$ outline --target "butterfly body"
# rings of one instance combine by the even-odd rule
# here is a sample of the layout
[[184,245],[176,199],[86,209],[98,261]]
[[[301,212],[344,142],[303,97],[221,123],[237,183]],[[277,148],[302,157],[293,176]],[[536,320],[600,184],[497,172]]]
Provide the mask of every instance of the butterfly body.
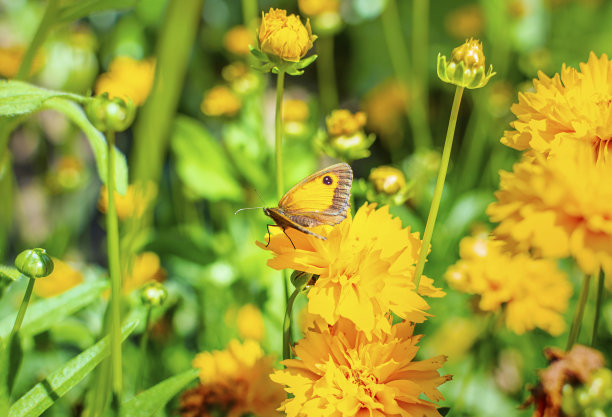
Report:
[[321,225],[335,225],[345,219],[349,205],[350,192],[353,176],[351,167],[345,163],[339,163],[312,174],[290,189],[281,199],[277,208],[264,208],[264,213],[273,219],[277,226],[283,229],[292,228],[326,241],[326,238],[307,229]]

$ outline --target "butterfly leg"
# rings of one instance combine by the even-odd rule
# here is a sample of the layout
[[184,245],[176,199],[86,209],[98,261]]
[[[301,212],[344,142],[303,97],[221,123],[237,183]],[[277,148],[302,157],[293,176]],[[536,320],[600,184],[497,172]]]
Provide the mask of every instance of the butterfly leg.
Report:
[[292,240],[288,234],[286,232],[286,228],[283,228],[283,233],[287,236],[291,243],[294,249],[296,249],[296,248]]
[[291,243],[294,249],[296,249],[296,248],[292,240],[288,234],[286,232],[286,228],[283,227],[275,224],[273,225],[269,225],[268,223],[267,227],[268,235],[268,243],[266,244],[266,248],[268,247],[271,241],[271,234],[269,228],[270,227],[278,227],[282,228],[284,234],[287,236]]

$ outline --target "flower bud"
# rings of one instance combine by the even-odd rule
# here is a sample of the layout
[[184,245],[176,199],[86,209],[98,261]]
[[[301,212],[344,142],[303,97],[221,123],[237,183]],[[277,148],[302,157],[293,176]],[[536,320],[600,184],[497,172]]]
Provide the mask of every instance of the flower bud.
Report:
[[165,301],[168,295],[167,290],[164,285],[158,282],[150,282],[143,287],[141,291],[141,299],[144,304],[149,307],[158,307],[162,305]]
[[219,85],[206,92],[201,105],[201,110],[205,115],[212,116],[226,116],[230,117],[236,115],[242,106],[242,103],[240,99],[232,90],[225,86]]
[[262,19],[258,34],[259,46],[261,51],[266,54],[277,57],[283,60],[293,62],[298,62],[311,48],[316,37],[312,35],[309,19],[304,26],[297,15],[291,14],[288,17],[286,10],[271,8],[268,13],[262,13]]
[[111,99],[108,98],[108,93],[103,94],[92,98],[88,103],[86,107],[87,115],[92,124],[99,130],[105,132],[110,131],[119,132],[128,128],[134,120],[136,108],[130,99],[127,103],[119,97],[115,97]]
[[334,110],[326,120],[328,136],[320,135],[315,140],[315,146],[319,148],[322,152],[332,157],[339,158],[343,160],[348,161],[364,158],[370,155],[369,148],[375,140],[375,135],[367,135],[363,129],[366,122],[366,115],[362,112],[358,112],[354,114],[347,110],[342,109],[340,110]]
[[447,57],[438,53],[437,72],[439,77],[442,81],[471,89],[478,88],[485,86],[491,77],[496,74],[492,70],[492,65],[485,74],[485,57],[482,48],[481,42],[470,38],[462,45],[454,49],[451,54],[450,62],[447,63]]
[[369,176],[369,181],[372,182],[376,190],[377,191],[388,195],[392,195],[397,193],[406,187],[406,180],[403,172],[396,168],[389,166],[381,166],[372,170]]
[[15,259],[15,266],[20,272],[30,278],[41,278],[50,275],[53,271],[54,265],[51,257],[47,254],[45,249],[39,248],[23,250]]
[[295,270],[291,275],[290,280],[293,286],[297,289],[306,290],[309,285],[314,285],[319,275],[314,275],[310,273]]

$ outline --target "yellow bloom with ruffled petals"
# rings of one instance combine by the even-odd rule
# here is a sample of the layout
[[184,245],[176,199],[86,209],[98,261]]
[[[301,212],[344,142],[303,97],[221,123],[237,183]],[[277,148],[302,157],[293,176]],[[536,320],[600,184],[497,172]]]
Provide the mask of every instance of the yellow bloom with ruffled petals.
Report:
[[536,92],[519,93],[519,102],[510,108],[518,119],[511,123],[513,129],[505,132],[502,143],[517,150],[533,150],[534,152],[547,154],[558,142],[575,141],[584,142],[606,152],[612,139],[612,62],[605,53],[599,58],[591,51],[587,64],[580,63],[580,70],[563,65],[560,74],[556,74],[551,78],[540,72],[533,82]]
[[181,397],[181,415],[185,417],[193,417],[217,415],[218,412],[229,417],[239,417],[246,414],[252,414],[262,417],[280,417],[280,413],[276,409],[285,397],[284,393],[281,387],[270,380],[269,375],[273,370],[273,365],[275,360],[273,356],[265,356],[259,344],[253,340],[248,340],[241,344],[236,340],[231,340],[226,350],[200,353],[193,359],[193,366],[200,369],[200,385],[183,393]]
[[507,241],[519,251],[532,250],[544,257],[563,258],[571,255],[585,274],[594,274],[602,267],[607,275],[612,274],[612,191],[612,163],[601,157],[597,159],[599,152],[588,144],[573,141],[559,143],[548,157],[539,154],[534,158],[527,158],[515,164],[512,172],[501,172],[500,191],[495,193],[497,200],[489,206],[487,213],[492,221],[500,223],[493,232]]
[[436,387],[451,379],[450,375],[440,376],[438,370],[447,359],[443,356],[418,361],[414,360],[418,349],[416,345],[422,336],[413,336],[414,325],[405,322],[391,326],[390,333],[372,336],[357,330],[351,321],[342,319],[333,326],[318,322],[295,347],[296,358],[280,362],[287,368],[275,371],[271,377],[273,381],[286,386],[286,391],[293,396],[284,401],[281,407],[288,417],[308,416],[314,417],[371,416],[399,416],[440,417],[435,404],[421,397],[422,393],[434,402],[444,399]]
[[481,310],[496,312],[504,308],[505,321],[508,328],[519,335],[538,327],[554,335],[559,335],[564,331],[566,326],[562,315],[567,309],[569,298],[572,292],[572,287],[564,272],[559,270],[555,262],[548,259],[534,259],[524,253],[513,255],[509,254],[502,241],[491,240],[485,232],[477,235],[462,239],[460,246],[461,259],[447,270],[446,278],[450,285],[460,291],[480,296],[478,306]]
[[308,312],[322,317],[331,326],[341,318],[353,321],[358,329],[369,333],[389,330],[389,324],[376,319],[392,311],[403,319],[422,323],[428,315],[425,311],[430,307],[421,296],[440,297],[445,294],[433,286],[430,278],[422,277],[418,295],[413,280],[415,266],[422,243],[417,233],[411,233],[410,227],[403,228],[400,219],[392,216],[387,205],[377,210],[375,204],[365,204],[357,211],[354,218],[349,217],[336,226],[322,226],[311,229],[328,239],[322,240],[289,228],[285,230],[295,245],[295,249],[282,230],[272,230],[270,245],[266,248],[262,242],[256,242],[259,246],[273,252],[276,256],[267,262],[269,266],[276,269],[293,269],[314,274],[319,276],[308,292]]
[[268,13],[262,13],[262,19],[258,34],[259,44],[261,51],[270,55],[276,56],[286,61],[293,62],[297,62],[311,49],[316,38],[312,33],[309,20],[307,18],[306,25],[302,24],[299,17],[293,14],[288,15],[286,10],[271,8]]

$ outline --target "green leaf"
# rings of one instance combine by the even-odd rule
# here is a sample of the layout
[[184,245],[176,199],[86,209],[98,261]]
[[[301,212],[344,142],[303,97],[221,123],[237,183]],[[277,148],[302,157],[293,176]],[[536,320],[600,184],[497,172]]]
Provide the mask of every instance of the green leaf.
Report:
[[[59,98],[53,98],[45,102],[43,108],[48,109],[52,109],[61,112],[74,122],[85,134],[88,139],[93,151],[96,162],[99,175],[102,181],[107,184],[107,165],[108,146],[104,135],[92,125],[81,107],[71,101]],[[116,189],[119,194],[125,194],[127,189],[128,177],[128,172],[127,163],[125,157],[119,150],[115,148],[115,185]]]
[[[41,300],[31,304],[28,308],[21,328],[19,334],[25,337],[35,335],[48,329],[59,321],[98,299],[103,291],[108,288],[108,281],[104,280],[100,280],[82,284],[64,293],[52,298]],[[16,313],[6,317],[0,321],[0,338],[5,338],[9,335],[16,317]]]
[[138,0],[73,0],[72,2],[59,10],[59,22],[64,23],[69,23],[87,16],[91,14],[108,10],[118,10],[127,9],[135,6]]
[[[8,417],[38,417],[56,401],[77,384],[97,366],[103,359],[109,355],[110,349],[109,337],[107,336],[100,341],[71,360],[67,362],[64,366],[54,372],[31,389],[22,397],[11,406]],[[122,341],[137,327],[138,321],[139,320],[134,320],[128,322],[122,326]]]
[[176,161],[176,169],[179,177],[194,197],[207,199],[213,201],[228,200],[241,201],[243,191],[235,177],[235,172],[223,149],[204,127],[200,122],[185,116],[178,116],[174,122],[171,145]]
[[303,69],[305,68],[314,62],[318,57],[318,55],[314,54],[312,55],[299,61],[296,66],[297,69]]
[[12,390],[23,355],[20,336],[18,334],[10,337],[2,343],[0,343],[0,415],[7,415]]
[[38,111],[43,105],[48,100],[55,97],[62,97],[81,102],[86,101],[85,97],[74,94],[50,90],[33,85],[22,81],[6,80],[0,80],[0,117],[7,117],[28,114]]
[[121,417],[146,417],[151,416],[156,412],[160,410],[180,391],[188,384],[197,378],[199,370],[195,369],[191,369],[178,375],[169,378],[161,382],[127,401],[122,407]]
[[5,289],[13,282],[21,277],[21,273],[15,268],[4,265],[0,265],[0,299],[3,294]]

